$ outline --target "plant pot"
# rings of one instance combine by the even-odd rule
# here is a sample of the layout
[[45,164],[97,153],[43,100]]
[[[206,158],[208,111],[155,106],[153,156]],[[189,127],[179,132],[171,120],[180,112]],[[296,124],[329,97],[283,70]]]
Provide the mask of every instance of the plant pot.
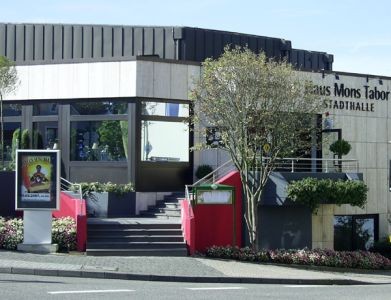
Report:
[[135,192],[131,192],[119,195],[114,193],[108,192],[99,193],[93,192],[87,199],[87,213],[89,217],[110,218],[131,217],[135,216],[135,202],[136,194]]

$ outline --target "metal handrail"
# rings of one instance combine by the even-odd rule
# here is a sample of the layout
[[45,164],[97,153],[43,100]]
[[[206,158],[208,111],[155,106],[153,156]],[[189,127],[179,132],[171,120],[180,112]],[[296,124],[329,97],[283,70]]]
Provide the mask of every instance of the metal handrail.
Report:
[[78,199],[82,199],[82,191],[81,184],[71,182],[62,177],[60,177],[60,181],[61,191],[66,191],[74,193],[77,197]]
[[[321,168],[321,172],[327,173],[331,171],[341,172],[345,171],[350,171],[359,172],[359,163],[357,159],[314,158],[280,158],[275,160],[275,165],[277,169],[285,169],[288,171],[293,172],[301,170],[318,169],[318,162],[322,162]],[[219,177],[218,176],[219,171],[230,164],[232,164],[232,160],[228,160],[217,168],[205,176],[194,183],[190,185],[185,185],[185,196],[188,201],[193,201],[193,195],[191,191],[193,188],[211,180],[213,185],[219,178],[227,174],[233,169],[231,169],[221,176]],[[262,157],[262,162],[266,161],[271,158],[266,157]],[[300,162],[305,164],[299,165]],[[308,162],[308,164],[304,163]]]

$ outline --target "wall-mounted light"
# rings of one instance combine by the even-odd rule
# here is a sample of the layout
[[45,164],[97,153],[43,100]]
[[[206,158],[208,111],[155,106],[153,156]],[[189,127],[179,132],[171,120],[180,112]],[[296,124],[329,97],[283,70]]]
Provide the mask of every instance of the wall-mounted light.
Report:
[[367,84],[369,81],[369,76],[367,74],[366,79]]
[[381,78],[379,78],[379,85],[383,85],[383,82]]
[[335,74],[335,79],[338,80],[339,80],[339,76],[336,72]]
[[322,71],[322,78],[325,78],[325,73],[324,69],[320,70]]

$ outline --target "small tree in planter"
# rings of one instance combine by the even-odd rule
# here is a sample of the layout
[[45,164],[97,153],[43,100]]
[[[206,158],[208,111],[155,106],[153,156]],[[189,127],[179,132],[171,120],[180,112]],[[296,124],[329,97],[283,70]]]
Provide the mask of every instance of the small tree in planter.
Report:
[[339,157],[340,159],[343,155],[347,155],[350,151],[351,149],[351,145],[346,140],[342,139],[334,142],[330,145],[329,150]]
[[[330,145],[329,149],[333,154],[338,156],[338,159],[341,159],[343,155],[347,155],[349,153],[351,149],[351,145],[346,140],[342,139],[338,139]],[[340,160],[338,163],[338,168],[340,172],[342,169],[342,163]]]
[[213,170],[213,168],[209,165],[205,165],[207,164],[198,166],[197,171],[196,169],[195,176],[198,178],[196,179],[201,179],[205,177],[206,175],[210,174]]

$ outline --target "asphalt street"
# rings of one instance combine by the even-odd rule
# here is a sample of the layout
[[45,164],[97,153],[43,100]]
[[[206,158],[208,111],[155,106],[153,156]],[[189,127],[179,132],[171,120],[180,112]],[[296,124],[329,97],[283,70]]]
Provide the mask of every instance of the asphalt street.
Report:
[[330,286],[310,285],[278,285],[256,284],[227,284],[193,283],[130,281],[119,280],[59,277],[51,277],[28,275],[0,274],[0,283],[1,299],[76,299],[150,299],[254,299],[356,299],[390,299],[391,289],[391,284],[383,285]]

